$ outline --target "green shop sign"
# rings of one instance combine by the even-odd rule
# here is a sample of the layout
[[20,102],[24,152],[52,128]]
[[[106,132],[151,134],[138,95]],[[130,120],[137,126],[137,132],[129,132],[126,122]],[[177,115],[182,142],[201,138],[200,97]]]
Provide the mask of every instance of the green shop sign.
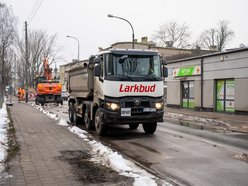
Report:
[[199,66],[192,66],[188,67],[178,68],[173,69],[173,76],[176,77],[188,76],[199,75],[201,74],[201,67]]

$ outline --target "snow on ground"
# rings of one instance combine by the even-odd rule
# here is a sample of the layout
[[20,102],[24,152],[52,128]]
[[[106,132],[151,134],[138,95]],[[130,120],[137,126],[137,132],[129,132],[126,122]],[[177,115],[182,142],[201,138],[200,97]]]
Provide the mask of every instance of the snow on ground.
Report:
[[189,116],[181,114],[167,112],[166,115],[168,117],[174,119],[179,119],[187,121],[198,122],[204,123],[217,126],[229,126],[230,124],[226,122],[220,121],[222,120],[217,120],[213,119],[205,118],[194,116]]
[[92,157],[90,161],[91,161],[98,164],[109,167],[116,171],[121,175],[134,178],[135,182],[134,180],[133,186],[155,186],[157,185],[156,180],[161,184],[167,186],[171,185],[171,184],[163,180],[159,180],[159,179],[138,166],[129,160],[125,159],[122,155],[115,151],[114,151],[110,148],[91,138],[88,137],[92,136],[86,131],[79,128],[75,126],[69,126],[66,120],[63,119],[58,117],[58,115],[44,110],[41,106],[37,106],[34,104],[31,105],[34,106],[34,107],[58,122],[58,125],[67,127],[69,131],[77,135],[85,141],[91,148],[90,153]]
[[0,107],[0,173],[3,172],[4,168],[4,161],[7,156],[7,151],[8,145],[7,130],[9,121],[7,112],[6,105],[4,102],[1,109]]

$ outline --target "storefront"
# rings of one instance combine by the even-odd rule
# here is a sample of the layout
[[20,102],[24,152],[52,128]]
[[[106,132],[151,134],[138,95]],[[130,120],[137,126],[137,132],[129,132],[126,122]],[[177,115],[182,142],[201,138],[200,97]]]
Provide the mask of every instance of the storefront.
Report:
[[173,107],[217,112],[236,113],[248,113],[248,99],[247,95],[248,89],[248,48],[243,48],[241,49],[233,50],[225,52],[220,52],[202,56],[173,61],[169,61],[167,65],[169,75],[167,79],[167,107]]

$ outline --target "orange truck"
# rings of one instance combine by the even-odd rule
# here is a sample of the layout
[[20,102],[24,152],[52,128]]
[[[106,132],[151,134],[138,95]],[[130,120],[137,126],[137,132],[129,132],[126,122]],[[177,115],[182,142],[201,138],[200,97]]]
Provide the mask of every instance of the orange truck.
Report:
[[62,90],[62,85],[56,80],[52,80],[52,70],[49,66],[48,60],[46,58],[43,63],[44,71],[44,76],[40,76],[36,78],[36,90],[37,94],[36,97],[35,102],[38,106],[38,104],[44,105],[46,103],[52,103],[63,104],[63,100],[61,96]]

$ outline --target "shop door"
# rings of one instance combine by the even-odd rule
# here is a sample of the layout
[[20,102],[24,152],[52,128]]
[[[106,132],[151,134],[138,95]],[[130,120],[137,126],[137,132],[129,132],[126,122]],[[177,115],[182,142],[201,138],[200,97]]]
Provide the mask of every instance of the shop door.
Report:
[[182,84],[182,108],[189,108],[193,109],[195,107],[194,98],[194,81],[183,81]]
[[234,105],[234,101],[235,83],[233,79],[227,79],[225,80],[217,80],[216,83],[216,99],[217,97],[216,104],[216,111],[219,112],[235,112]]

